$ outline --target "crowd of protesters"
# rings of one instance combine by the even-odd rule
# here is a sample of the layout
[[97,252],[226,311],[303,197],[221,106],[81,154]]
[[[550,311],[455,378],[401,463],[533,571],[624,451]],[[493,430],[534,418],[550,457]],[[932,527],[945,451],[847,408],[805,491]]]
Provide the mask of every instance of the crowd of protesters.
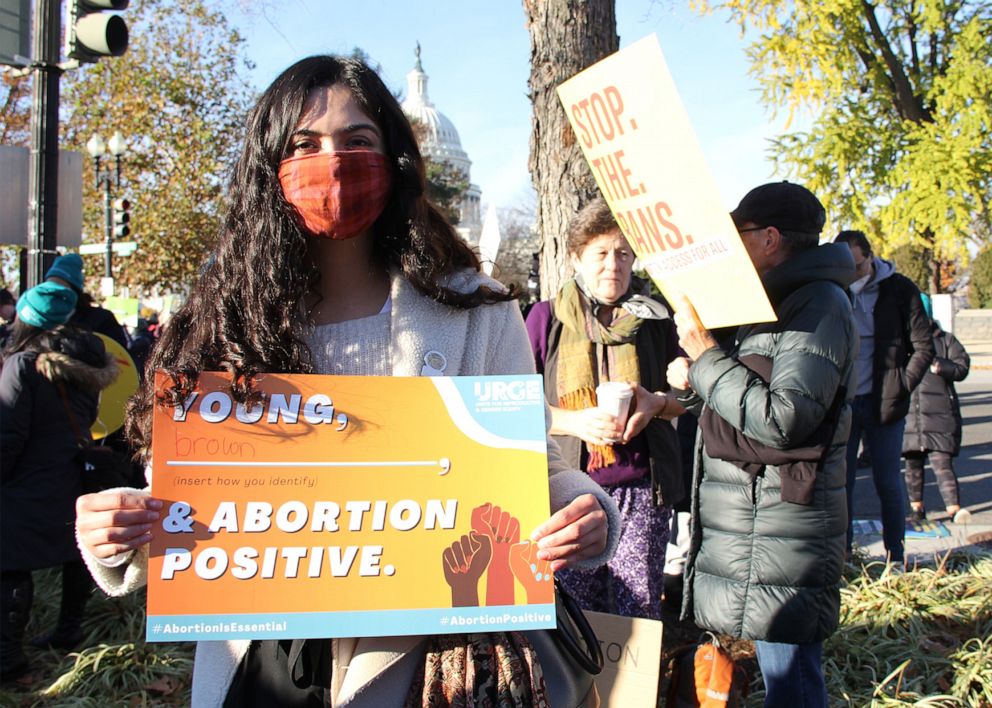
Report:
[[[968,357],[960,343],[931,319],[925,297],[855,230],[823,243],[825,210],[813,192],[787,181],[759,186],[746,194],[730,215],[778,319],[710,333],[687,299],[669,303],[633,274],[634,257],[604,199],[593,199],[576,217],[566,237],[572,275],[553,299],[532,306],[524,323],[506,288],[480,274],[478,259],[424,196],[424,167],[410,124],[374,72],[359,61],[317,56],[292,66],[263,94],[254,110],[218,251],[157,347],[158,321],[140,317],[129,333],[85,292],[81,257],[71,253],[57,258],[43,283],[15,298],[0,291],[2,471],[2,630],[0,658],[4,681],[28,671],[24,634],[32,603],[32,570],[62,565],[63,592],[58,624],[34,644],[68,650],[82,641],[81,620],[92,585],[84,560],[103,589],[117,594],[138,588],[144,577],[126,570],[147,552],[148,528],[162,506],[143,489],[81,496],[78,453],[97,414],[98,392],[112,381],[116,367],[96,332],[127,348],[142,373],[146,366],[177,372],[214,369],[378,375],[424,375],[422,352],[388,356],[407,331],[457,341],[464,358],[448,360],[442,375],[542,373],[550,416],[548,448],[554,513],[542,528],[544,559],[553,561],[563,584],[586,609],[658,619],[663,599],[703,628],[755,641],[769,706],[827,706],[821,644],[839,625],[841,571],[852,546],[852,515],[859,444],[863,436],[872,455],[872,477],[881,502],[884,545],[893,567],[903,564],[907,490],[910,516],[921,518],[924,462],[929,455],[947,511],[957,523],[967,523],[951,461],[960,449],[960,412],[953,386],[968,374]],[[205,643],[198,649],[197,672],[223,665],[225,674],[200,678],[195,690],[213,692],[221,704],[325,700],[348,693],[331,678],[351,656],[354,677],[367,670],[349,705],[414,705],[439,693],[454,679],[439,668],[457,652],[483,652],[483,645],[471,635],[456,646],[428,636],[401,643],[387,668],[363,666],[361,648],[379,644],[357,637],[348,656],[335,656],[328,640]],[[536,705],[542,701],[542,669],[522,638],[496,635],[486,647],[513,657],[513,678]],[[148,454],[152,383],[147,381],[130,407],[130,444]],[[620,385],[623,409],[606,410],[596,391],[605,382]],[[459,687],[481,701],[490,688],[461,676]],[[314,189],[340,200],[333,208],[314,206]],[[241,287],[259,278],[259,264],[266,266],[267,287]],[[75,520],[83,556],[71,531]]]

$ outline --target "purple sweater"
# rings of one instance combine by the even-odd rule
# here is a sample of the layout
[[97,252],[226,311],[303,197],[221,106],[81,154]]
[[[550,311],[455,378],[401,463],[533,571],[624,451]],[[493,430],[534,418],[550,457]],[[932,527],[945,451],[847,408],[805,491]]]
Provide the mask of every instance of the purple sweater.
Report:
[[[601,485],[608,485],[635,480],[647,476],[650,472],[647,442],[643,433],[636,437],[628,444],[614,444],[616,460],[613,464],[590,473],[590,477]],[[542,301],[534,304],[526,318],[526,328],[535,359],[535,365],[538,372],[546,377],[545,364],[548,354],[548,338],[553,316],[550,301]],[[586,469],[588,457],[587,447],[583,443],[581,458],[579,465],[580,469]],[[548,400],[550,405],[558,407],[560,402]]]

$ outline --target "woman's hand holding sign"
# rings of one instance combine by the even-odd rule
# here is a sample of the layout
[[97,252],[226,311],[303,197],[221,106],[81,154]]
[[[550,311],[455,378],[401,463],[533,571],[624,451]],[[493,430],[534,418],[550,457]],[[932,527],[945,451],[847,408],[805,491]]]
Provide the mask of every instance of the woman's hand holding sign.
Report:
[[538,559],[538,546],[529,540],[512,546],[510,553],[510,565],[514,574],[525,590],[527,598],[527,604],[548,604],[554,602],[554,586],[550,564],[547,560]]
[[78,541],[93,555],[100,559],[107,559],[123,553],[132,551],[151,541],[152,522],[156,521],[163,506],[162,501],[141,493],[108,491],[78,496],[76,503],[76,524]]
[[606,513],[596,498],[591,494],[585,494],[576,498],[569,504],[554,514],[531,534],[530,540],[536,542],[539,548],[538,559],[550,561],[552,570],[557,571],[573,564],[578,561],[597,557],[605,550],[608,538],[608,523]]

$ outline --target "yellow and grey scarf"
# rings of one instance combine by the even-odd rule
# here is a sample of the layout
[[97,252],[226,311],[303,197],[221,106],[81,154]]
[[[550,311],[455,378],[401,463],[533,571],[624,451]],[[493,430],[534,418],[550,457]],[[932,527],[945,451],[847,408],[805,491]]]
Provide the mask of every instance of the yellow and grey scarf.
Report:
[[[565,282],[554,303],[554,314],[563,324],[558,348],[557,385],[560,407],[569,410],[580,410],[597,405],[595,387],[602,381],[640,382],[640,369],[635,344],[635,337],[644,320],[619,305],[615,306],[596,303],[585,294],[576,279]],[[587,445],[588,457],[587,471],[593,471],[608,466],[617,460],[611,446]],[[603,325],[596,315],[601,308],[609,308],[612,312],[610,325]]]

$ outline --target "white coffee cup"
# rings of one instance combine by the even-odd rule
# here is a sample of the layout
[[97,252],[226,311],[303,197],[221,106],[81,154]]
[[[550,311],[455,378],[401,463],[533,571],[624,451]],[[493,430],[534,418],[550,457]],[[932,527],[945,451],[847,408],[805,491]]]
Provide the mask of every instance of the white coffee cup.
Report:
[[597,402],[597,408],[604,412],[615,416],[620,427],[623,428],[626,424],[634,393],[631,387],[627,384],[619,382],[603,382],[596,387]]

